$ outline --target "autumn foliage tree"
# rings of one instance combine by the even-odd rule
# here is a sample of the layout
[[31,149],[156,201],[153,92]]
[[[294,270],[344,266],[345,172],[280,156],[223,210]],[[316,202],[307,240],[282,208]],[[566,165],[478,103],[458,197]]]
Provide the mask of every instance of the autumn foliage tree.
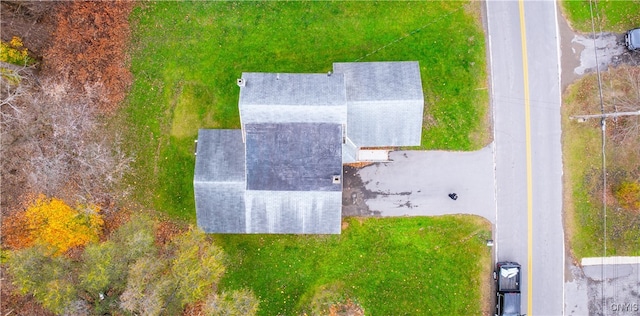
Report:
[[[154,242],[154,223],[146,217],[136,216],[130,221],[118,228],[107,241],[100,243],[92,243],[85,248],[79,273],[79,285],[84,295],[98,313],[107,313],[112,305],[118,305],[119,296],[125,289],[127,279],[132,277],[129,273],[130,266],[142,257],[148,257],[157,260],[158,251]],[[146,272],[151,274],[151,270]]]
[[22,249],[33,245],[33,239],[29,231],[29,224],[24,211],[15,212],[10,217],[4,217],[1,227],[2,235],[2,245],[9,249]]
[[[130,312],[151,315],[158,315],[162,313],[174,314],[183,309],[186,305],[206,298],[212,291],[214,285],[218,283],[225,269],[223,263],[224,254],[220,248],[208,241],[204,233],[195,228],[174,238],[168,248],[168,257],[157,259],[143,258],[132,265],[126,289],[121,297],[122,307]],[[147,273],[147,271],[154,271],[154,273]]]
[[65,252],[70,248],[85,245],[90,242],[98,242],[103,222],[99,213],[100,209],[96,206],[90,205],[79,205],[75,208],[72,208],[63,201],[59,199],[40,196],[36,200],[25,212],[25,216],[28,222],[29,234],[33,242],[52,247],[54,254],[59,254]]
[[48,198],[44,195],[40,195],[27,205],[26,209],[15,213],[5,219],[2,224],[4,245],[12,249],[20,249],[36,245],[41,245],[49,248],[54,255],[58,255],[74,247],[85,245],[90,242],[98,241],[102,230],[103,220],[98,207],[94,205],[78,205],[73,208],[60,199],[54,198]]
[[63,256],[55,256],[51,249],[45,246],[39,245],[10,253],[7,264],[9,273],[12,277],[13,283],[17,288],[20,294],[32,294],[36,300],[40,303],[47,309],[57,314],[63,313],[68,305],[75,299],[76,292],[70,272],[72,262],[67,258]]
[[219,294],[215,293],[209,296],[205,302],[204,311],[207,315],[233,316],[240,315],[250,316],[257,314],[259,303],[260,302],[252,291],[245,289],[229,292],[223,292]]
[[[59,253],[59,248],[48,247],[43,243],[34,242],[34,246],[9,252],[8,269],[12,282],[22,295],[31,294],[43,306],[56,314],[97,314],[178,315],[188,306],[203,304],[210,306],[204,310],[212,315],[253,315],[257,309],[258,301],[252,293],[246,290],[217,294],[218,284],[225,270],[224,264],[225,256],[221,248],[217,247],[202,231],[191,229],[174,237],[168,244],[158,244],[155,238],[158,225],[147,217],[135,216],[111,234],[105,242],[94,238],[84,248],[82,255],[73,259]],[[54,200],[44,198],[33,204],[33,210],[54,204],[54,209],[66,209]],[[91,223],[91,218],[79,220],[83,224]],[[76,240],[87,240],[91,238],[74,238]],[[47,217],[57,222],[56,216]],[[69,227],[78,226],[72,222]]]

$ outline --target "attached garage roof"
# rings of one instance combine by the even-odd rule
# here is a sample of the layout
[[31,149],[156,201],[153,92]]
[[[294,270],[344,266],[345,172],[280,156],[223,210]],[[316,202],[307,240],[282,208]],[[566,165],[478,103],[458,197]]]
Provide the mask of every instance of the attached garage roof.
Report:
[[342,73],[345,77],[347,100],[347,136],[357,147],[400,146],[419,146],[421,142],[424,100],[419,66],[418,62],[367,62],[365,63],[334,63],[334,73]]
[[418,62],[351,62],[347,63],[333,63],[334,73],[344,75],[345,79],[347,100],[352,102],[365,101],[374,101],[423,100],[423,94],[420,74],[420,70]]

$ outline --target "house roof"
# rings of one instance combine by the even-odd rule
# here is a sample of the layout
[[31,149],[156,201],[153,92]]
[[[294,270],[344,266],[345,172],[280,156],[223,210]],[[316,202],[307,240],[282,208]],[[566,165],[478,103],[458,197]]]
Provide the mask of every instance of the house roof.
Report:
[[334,74],[343,74],[345,78],[347,100],[351,102],[366,101],[373,101],[380,102],[389,101],[408,100],[423,101],[423,95],[419,64],[415,61],[407,62],[359,62],[333,63]]
[[347,136],[357,147],[400,146],[413,146],[420,145],[421,141],[424,101],[419,66],[418,62],[367,62],[365,63],[334,63],[334,72],[345,75],[345,80],[347,100]]
[[418,146],[421,142],[423,111],[423,102],[412,101],[397,102],[399,101],[373,104],[368,104],[358,103],[349,105],[347,127],[347,136],[353,143],[359,147],[378,147],[401,146]]
[[333,183],[333,175],[342,175],[342,128],[341,124],[323,123],[296,123],[276,124],[269,123],[265,124],[245,124],[246,142],[246,156],[247,190],[293,191],[341,191],[342,187],[340,183]]
[[198,226],[207,232],[228,233],[234,233],[245,232],[245,201],[244,196],[246,183],[245,178],[245,153],[241,130],[224,130],[202,129],[199,130],[196,154],[196,162],[194,180],[194,191]]
[[360,147],[379,146],[408,146],[420,144],[424,103],[418,62],[380,62],[376,63],[334,63],[334,74],[299,74],[243,73],[239,82],[240,90],[239,106],[242,130],[199,130],[194,185],[198,226],[209,233],[340,233],[342,200],[342,163],[356,161]]
[[346,123],[346,93],[343,75],[309,74],[243,73],[241,78],[244,82],[240,87],[239,105],[242,124],[253,123],[325,122]]
[[288,124],[246,124],[246,153],[241,130],[199,130],[194,185],[198,226],[207,232],[224,233],[309,233],[320,234],[340,232],[342,194],[342,182],[334,183],[333,176],[342,176],[342,125],[327,123],[292,123]]
[[247,219],[247,233],[285,233],[308,234],[340,234],[341,227],[342,191],[328,191],[324,192],[316,191],[251,191],[246,191]]
[[319,74],[281,73],[256,73],[246,72],[241,75],[245,86],[241,86],[239,102],[240,105],[279,105],[302,106],[308,105],[319,106],[342,106],[345,101],[345,95],[344,76],[340,75]]
[[242,134],[240,130],[210,129],[200,129],[198,133],[198,140],[196,152],[196,156],[201,159],[196,159],[194,182],[244,182],[245,178],[245,152],[242,138]]

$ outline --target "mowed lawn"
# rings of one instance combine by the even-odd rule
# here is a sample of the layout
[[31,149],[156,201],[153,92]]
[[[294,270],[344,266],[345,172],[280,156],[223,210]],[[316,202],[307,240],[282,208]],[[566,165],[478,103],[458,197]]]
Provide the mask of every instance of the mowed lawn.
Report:
[[261,299],[259,315],[300,315],[303,311],[313,315],[311,307],[324,303],[350,299],[363,307],[366,315],[480,315],[489,313],[486,302],[490,302],[491,254],[485,242],[491,235],[491,224],[482,218],[470,216],[444,216],[434,217],[348,219],[341,235],[319,236],[270,235],[216,235],[216,241],[230,257],[226,272],[220,285],[225,290],[249,288]]
[[330,71],[333,62],[415,60],[420,62],[426,105],[421,148],[461,150],[479,149],[490,142],[484,37],[480,21],[480,3],[455,1],[391,2],[207,2],[140,2],[131,17],[133,31],[130,60],[134,81],[127,103],[110,125],[110,130],[121,134],[126,146],[136,159],[133,175],[127,180],[135,201],[144,206],[165,212],[176,218],[194,220],[195,216],[192,182],[194,165],[194,142],[199,128],[240,128],[237,104],[239,89],[234,81],[244,72],[299,72],[322,73]]
[[595,30],[597,32],[603,31],[606,32],[624,32],[632,28],[639,27],[640,2],[636,1],[616,0],[593,1],[583,0],[563,0],[562,7],[564,12],[571,25],[574,29],[583,33],[591,33],[593,29],[592,26],[592,14],[594,18]]

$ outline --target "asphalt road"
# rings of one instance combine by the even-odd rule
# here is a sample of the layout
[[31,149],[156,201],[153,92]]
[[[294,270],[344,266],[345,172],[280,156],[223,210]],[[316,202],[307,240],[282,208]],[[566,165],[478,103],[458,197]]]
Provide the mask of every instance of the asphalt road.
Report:
[[560,61],[555,1],[490,1],[486,3],[492,86],[491,99],[494,115],[496,198],[497,205],[496,224],[496,260],[516,261],[522,264],[522,310],[528,315],[562,315],[564,307],[563,289],[564,279],[564,236],[562,224],[562,175],[560,109]]

